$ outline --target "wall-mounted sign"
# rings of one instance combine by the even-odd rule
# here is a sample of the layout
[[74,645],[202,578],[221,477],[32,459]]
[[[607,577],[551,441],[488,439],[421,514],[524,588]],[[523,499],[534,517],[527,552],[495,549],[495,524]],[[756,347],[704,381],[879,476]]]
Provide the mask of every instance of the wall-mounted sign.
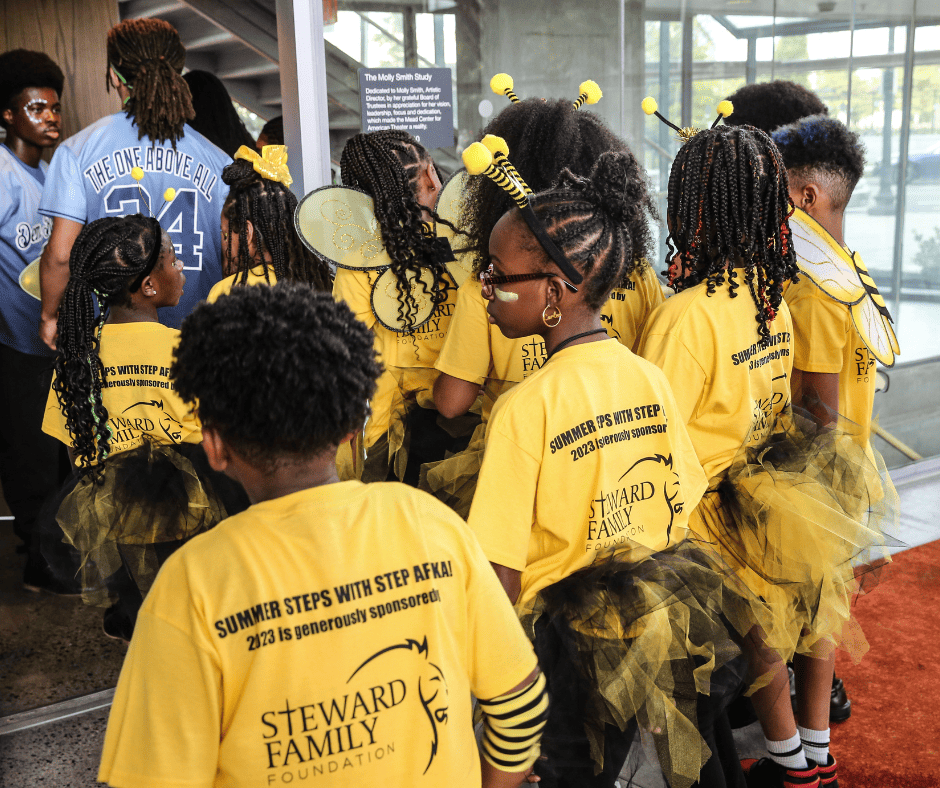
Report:
[[362,131],[367,132],[388,129],[401,129],[410,133],[427,149],[454,146],[452,82],[451,70],[447,68],[359,68]]

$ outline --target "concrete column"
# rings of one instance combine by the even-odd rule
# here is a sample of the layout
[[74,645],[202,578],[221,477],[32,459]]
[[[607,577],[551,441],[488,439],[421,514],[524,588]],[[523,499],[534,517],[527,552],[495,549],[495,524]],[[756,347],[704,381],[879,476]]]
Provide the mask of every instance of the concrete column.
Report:
[[330,168],[329,127],[322,0],[277,0],[278,45],[285,138],[289,153],[289,162],[294,181],[292,190],[299,198],[316,188],[330,183]]

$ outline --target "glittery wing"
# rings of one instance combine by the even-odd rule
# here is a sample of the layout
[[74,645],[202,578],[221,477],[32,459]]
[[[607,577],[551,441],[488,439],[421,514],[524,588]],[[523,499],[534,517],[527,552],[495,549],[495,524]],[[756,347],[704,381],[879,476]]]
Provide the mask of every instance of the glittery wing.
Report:
[[429,295],[433,281],[433,274],[424,267],[421,271],[421,278],[418,282],[413,272],[408,271],[407,275],[411,286],[411,291],[417,307],[411,321],[412,329],[408,328],[405,318],[407,314],[399,316],[400,305],[398,283],[391,269],[385,270],[376,280],[372,288],[371,299],[372,310],[377,320],[387,329],[400,332],[410,331],[426,322],[432,315],[434,308]]
[[853,259],[855,270],[866,291],[866,297],[850,309],[856,329],[870,351],[884,366],[891,367],[895,361],[895,355],[901,351],[893,328],[891,316],[883,299],[859,254],[855,252]]
[[374,214],[372,198],[359,190],[346,187],[327,186],[307,194],[299,203],[295,211],[295,227],[303,243],[316,254],[342,268],[358,270],[378,270],[390,265],[391,260],[384,247],[379,226]]
[[19,276],[19,285],[26,293],[38,300],[41,300],[40,287],[39,257],[23,269]]
[[[458,228],[466,189],[469,182],[469,174],[463,169],[457,172],[447,181],[439,195],[435,209],[436,215]],[[472,254],[460,250],[464,244],[470,240],[459,234],[446,224],[439,221],[436,225],[436,235],[447,238],[455,255],[456,260],[447,265],[458,287],[472,274]]]
[[856,304],[865,297],[866,292],[856,273],[848,255],[827,238],[814,231],[811,226],[803,221],[797,213],[790,218],[791,235],[801,275],[807,275],[813,283],[834,300],[847,305]]

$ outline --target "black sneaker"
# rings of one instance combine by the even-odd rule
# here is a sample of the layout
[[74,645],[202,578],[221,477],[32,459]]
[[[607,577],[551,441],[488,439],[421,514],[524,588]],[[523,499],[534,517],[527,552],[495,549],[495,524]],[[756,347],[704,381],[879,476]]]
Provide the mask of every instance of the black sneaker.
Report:
[[[830,752],[826,765],[820,765],[816,763],[820,780],[820,784],[821,788],[839,788],[837,773],[837,763]],[[814,764],[813,760],[808,763]]]
[[809,766],[805,769],[796,769],[783,767],[768,757],[757,760],[746,760],[741,762],[745,777],[747,788],[820,788],[820,781],[817,765],[809,761]]
[[106,609],[103,616],[103,631],[108,637],[128,643],[130,642],[134,627],[134,618],[130,616],[124,607],[117,603]]
[[61,596],[80,596],[82,590],[80,582],[74,578],[64,579],[56,576],[49,568],[44,560],[29,559],[24,570],[23,588],[28,591],[36,593],[45,592]]
[[834,675],[832,684],[830,708],[830,722],[837,723],[847,721],[851,714],[851,701],[847,696],[842,680]]

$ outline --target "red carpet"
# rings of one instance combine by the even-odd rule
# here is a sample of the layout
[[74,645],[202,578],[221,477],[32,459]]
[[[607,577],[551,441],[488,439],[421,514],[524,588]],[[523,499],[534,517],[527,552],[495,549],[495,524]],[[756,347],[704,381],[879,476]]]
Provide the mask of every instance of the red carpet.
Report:
[[898,554],[880,586],[855,603],[855,612],[872,648],[857,666],[847,659],[837,660],[837,675],[843,679],[852,702],[852,716],[846,723],[832,725],[832,750],[839,762],[839,781],[841,788],[937,788],[940,784],[940,632],[940,540]]

